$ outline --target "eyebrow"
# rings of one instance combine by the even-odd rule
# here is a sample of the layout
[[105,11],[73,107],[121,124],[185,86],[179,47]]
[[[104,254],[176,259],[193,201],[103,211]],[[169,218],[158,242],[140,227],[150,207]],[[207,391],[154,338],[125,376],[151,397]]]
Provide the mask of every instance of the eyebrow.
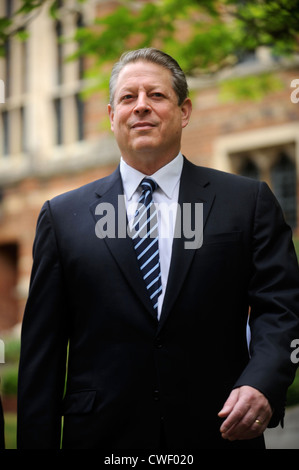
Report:
[[[136,88],[139,88],[139,84],[135,85],[130,85],[122,87],[118,92],[120,95],[127,92],[131,92],[136,90]],[[157,88],[163,88],[164,91],[166,87],[161,84],[153,84],[155,85],[150,85],[146,86],[145,91],[151,91]]]

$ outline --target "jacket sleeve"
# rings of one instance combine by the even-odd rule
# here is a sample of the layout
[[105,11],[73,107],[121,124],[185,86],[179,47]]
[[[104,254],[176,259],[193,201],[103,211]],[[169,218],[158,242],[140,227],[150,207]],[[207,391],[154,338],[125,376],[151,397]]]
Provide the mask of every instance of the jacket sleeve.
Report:
[[19,449],[59,448],[60,444],[61,424],[61,403],[63,395],[66,369],[67,333],[67,308],[62,267],[51,214],[50,203],[46,202],[43,207],[38,218],[36,235],[33,248],[33,263],[29,293],[23,320],[21,339],[21,350],[18,383],[18,409],[17,444]]
[[274,410],[274,414],[269,424],[270,427],[278,425],[283,417],[287,391],[294,378],[297,366],[291,359],[292,348],[291,343],[295,338],[299,338],[299,273],[297,259],[292,241],[292,232],[285,222],[279,204],[266,184],[260,183],[258,196],[256,202],[256,207],[252,241],[252,270],[249,288],[249,300],[251,308],[250,317],[251,340],[250,351],[251,358],[246,368],[235,386],[250,385],[261,391],[268,399]]

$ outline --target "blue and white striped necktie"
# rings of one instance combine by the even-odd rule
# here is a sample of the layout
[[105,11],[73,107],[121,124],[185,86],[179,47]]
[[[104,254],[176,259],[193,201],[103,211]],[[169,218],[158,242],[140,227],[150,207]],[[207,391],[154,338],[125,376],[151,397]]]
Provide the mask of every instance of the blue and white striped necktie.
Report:
[[157,188],[157,183],[150,178],[145,177],[141,182],[142,192],[138,202],[138,207],[135,216],[133,227],[133,231],[134,235],[132,237],[135,250],[136,250],[137,258],[143,278],[155,311],[158,312],[158,298],[162,291],[160,264],[159,254],[158,233],[158,220],[156,208],[152,198],[153,191]]

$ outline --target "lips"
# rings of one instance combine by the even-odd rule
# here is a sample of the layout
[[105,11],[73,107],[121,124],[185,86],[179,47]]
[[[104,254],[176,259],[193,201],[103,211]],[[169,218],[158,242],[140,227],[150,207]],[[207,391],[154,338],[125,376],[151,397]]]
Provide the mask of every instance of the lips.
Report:
[[131,126],[134,129],[144,129],[151,128],[155,127],[155,124],[152,123],[147,121],[139,121],[135,123]]

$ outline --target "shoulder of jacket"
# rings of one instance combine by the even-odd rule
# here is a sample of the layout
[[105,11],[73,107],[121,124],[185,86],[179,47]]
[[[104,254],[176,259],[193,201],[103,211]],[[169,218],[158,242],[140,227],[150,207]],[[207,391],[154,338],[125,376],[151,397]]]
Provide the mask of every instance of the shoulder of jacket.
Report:
[[51,207],[58,207],[62,205],[64,206],[70,204],[79,203],[83,201],[91,201],[100,188],[104,187],[110,184],[117,176],[117,168],[113,173],[106,176],[102,178],[98,179],[74,189],[58,195],[50,199],[49,203]]
[[221,186],[231,185],[239,187],[249,188],[250,187],[258,191],[261,181],[251,178],[231,173],[208,167],[200,166],[193,163],[186,159],[185,162],[188,169],[194,178],[204,185],[208,183],[215,183]]

